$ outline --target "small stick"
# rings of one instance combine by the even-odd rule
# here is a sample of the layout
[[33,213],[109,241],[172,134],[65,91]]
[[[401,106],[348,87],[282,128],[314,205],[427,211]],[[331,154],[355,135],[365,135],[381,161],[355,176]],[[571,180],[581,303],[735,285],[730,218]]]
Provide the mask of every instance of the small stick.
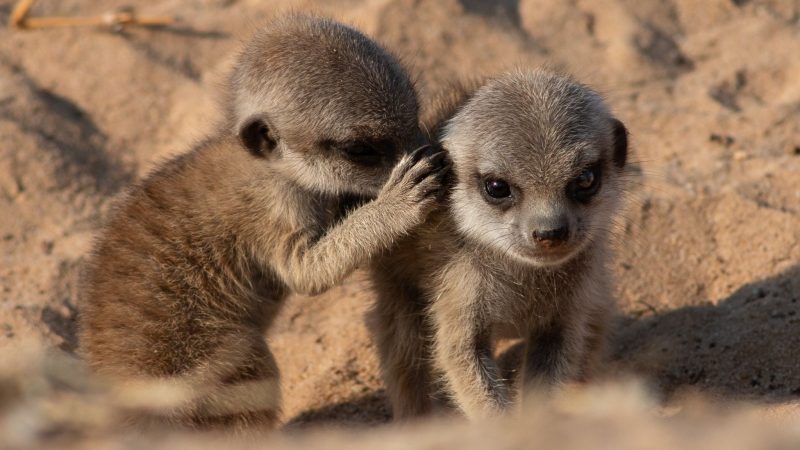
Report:
[[18,26],[19,28],[28,29],[82,26],[109,26],[113,27],[118,26],[132,25],[151,26],[161,26],[174,24],[177,21],[172,17],[164,16],[136,17],[129,13],[112,13],[101,16],[81,17],[51,17],[31,18],[25,19],[23,23]]
[[19,29],[35,29],[61,27],[86,26],[105,26],[116,28],[128,25],[155,26],[164,26],[176,23],[176,18],[167,16],[148,16],[138,17],[130,10],[108,13],[101,16],[79,17],[46,17],[30,18],[26,16],[35,0],[20,0],[12,12],[10,21],[11,25]]
[[19,27],[24,21],[35,0],[20,0],[12,11],[9,20],[10,26],[15,27]]

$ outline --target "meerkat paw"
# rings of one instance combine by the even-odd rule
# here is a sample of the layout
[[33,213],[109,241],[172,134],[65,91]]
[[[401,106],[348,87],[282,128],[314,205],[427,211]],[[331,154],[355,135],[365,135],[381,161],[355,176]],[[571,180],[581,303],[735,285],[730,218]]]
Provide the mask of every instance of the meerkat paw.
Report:
[[447,190],[449,176],[452,164],[446,151],[432,146],[426,145],[403,157],[394,169],[389,179],[378,197],[378,201],[391,205],[398,217],[408,218],[411,226],[421,223]]

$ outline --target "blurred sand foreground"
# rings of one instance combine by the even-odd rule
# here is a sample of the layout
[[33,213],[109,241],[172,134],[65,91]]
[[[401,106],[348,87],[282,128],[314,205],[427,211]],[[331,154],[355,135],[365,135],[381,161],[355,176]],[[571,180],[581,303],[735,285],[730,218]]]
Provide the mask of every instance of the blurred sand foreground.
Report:
[[[358,26],[401,56],[417,76],[422,102],[453,78],[495,74],[509,67],[560,66],[604,93],[618,116],[627,124],[642,172],[623,222],[624,233],[617,266],[621,313],[606,378],[641,376],[665,407],[649,403],[636,386],[602,388],[572,397],[549,413],[539,410],[492,425],[430,424],[419,430],[390,427],[368,432],[277,435],[274,448],[323,447],[510,448],[533,445],[584,448],[672,447],[709,448],[799,447],[800,443],[800,53],[800,0],[657,0],[479,1],[344,0],[330,1],[174,0],[155,2],[39,0],[34,15],[91,15],[136,2],[140,14],[181,16],[181,25],[158,30],[130,29],[118,34],[86,28],[21,32],[0,27],[0,351],[2,363],[15,369],[0,379],[0,445],[81,445],[81,439],[122,447],[147,445],[154,437],[120,438],[98,432],[82,433],[58,423],[65,407],[72,419],[91,409],[49,368],[24,371],[15,353],[21,348],[59,347],[68,353],[75,351],[76,286],[79,268],[115,194],[169,156],[187,149],[216,117],[215,102],[234,51],[257,25],[282,11],[312,9]],[[389,421],[372,345],[361,318],[371,298],[358,274],[345,285],[318,297],[292,299],[269,337],[282,370],[286,428],[294,430],[320,425],[370,425]],[[687,391],[718,401],[751,402],[758,413],[723,414],[712,406],[680,406]],[[222,442],[178,435],[158,445],[218,448]],[[0,0],[0,24],[8,21],[13,1]]]

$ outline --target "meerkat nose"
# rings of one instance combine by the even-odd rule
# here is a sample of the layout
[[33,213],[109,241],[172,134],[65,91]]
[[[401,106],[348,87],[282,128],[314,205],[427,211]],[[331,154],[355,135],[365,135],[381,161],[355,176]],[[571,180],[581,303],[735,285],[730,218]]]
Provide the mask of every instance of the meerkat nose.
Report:
[[533,231],[533,240],[539,245],[546,247],[555,247],[561,245],[567,240],[569,233],[569,229],[566,223],[562,223],[559,227],[548,229],[538,229]]

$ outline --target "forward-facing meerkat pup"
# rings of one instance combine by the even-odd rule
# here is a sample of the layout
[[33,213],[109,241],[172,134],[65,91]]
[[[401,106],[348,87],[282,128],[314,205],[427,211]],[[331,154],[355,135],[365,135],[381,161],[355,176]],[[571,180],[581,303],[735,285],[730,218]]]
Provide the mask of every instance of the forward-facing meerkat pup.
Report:
[[[226,425],[235,429],[254,424],[272,425],[280,409],[278,369],[263,336],[289,292],[316,294],[332,286],[422,222],[440,194],[441,177],[448,167],[443,155],[421,149],[409,155],[407,151],[421,143],[415,91],[404,69],[390,54],[360,32],[330,20],[294,15],[281,18],[258,32],[241,53],[229,83],[230,124],[188,153],[169,161],[133,188],[112,214],[89,263],[81,302],[81,346],[91,368],[115,381],[167,380],[190,390],[194,398],[166,415],[173,422],[197,426]],[[343,202],[350,194],[376,198],[342,217]]]
[[[447,208],[434,212],[422,226],[371,265],[378,298],[371,317],[386,385],[396,419],[416,416],[429,411],[440,388],[471,419],[506,411],[513,399],[492,356],[493,337],[523,337],[526,343],[520,383],[527,389],[537,385],[552,385],[587,375],[603,346],[605,331],[612,309],[610,261],[613,218],[623,196],[627,149],[627,131],[623,124],[613,117],[597,93],[571,79],[543,71],[511,73],[491,80],[473,93],[461,89],[462,106],[452,98],[439,102],[438,108],[453,109],[455,114],[442,128],[441,143],[453,159],[455,180]],[[427,117],[442,117],[440,110]]]

